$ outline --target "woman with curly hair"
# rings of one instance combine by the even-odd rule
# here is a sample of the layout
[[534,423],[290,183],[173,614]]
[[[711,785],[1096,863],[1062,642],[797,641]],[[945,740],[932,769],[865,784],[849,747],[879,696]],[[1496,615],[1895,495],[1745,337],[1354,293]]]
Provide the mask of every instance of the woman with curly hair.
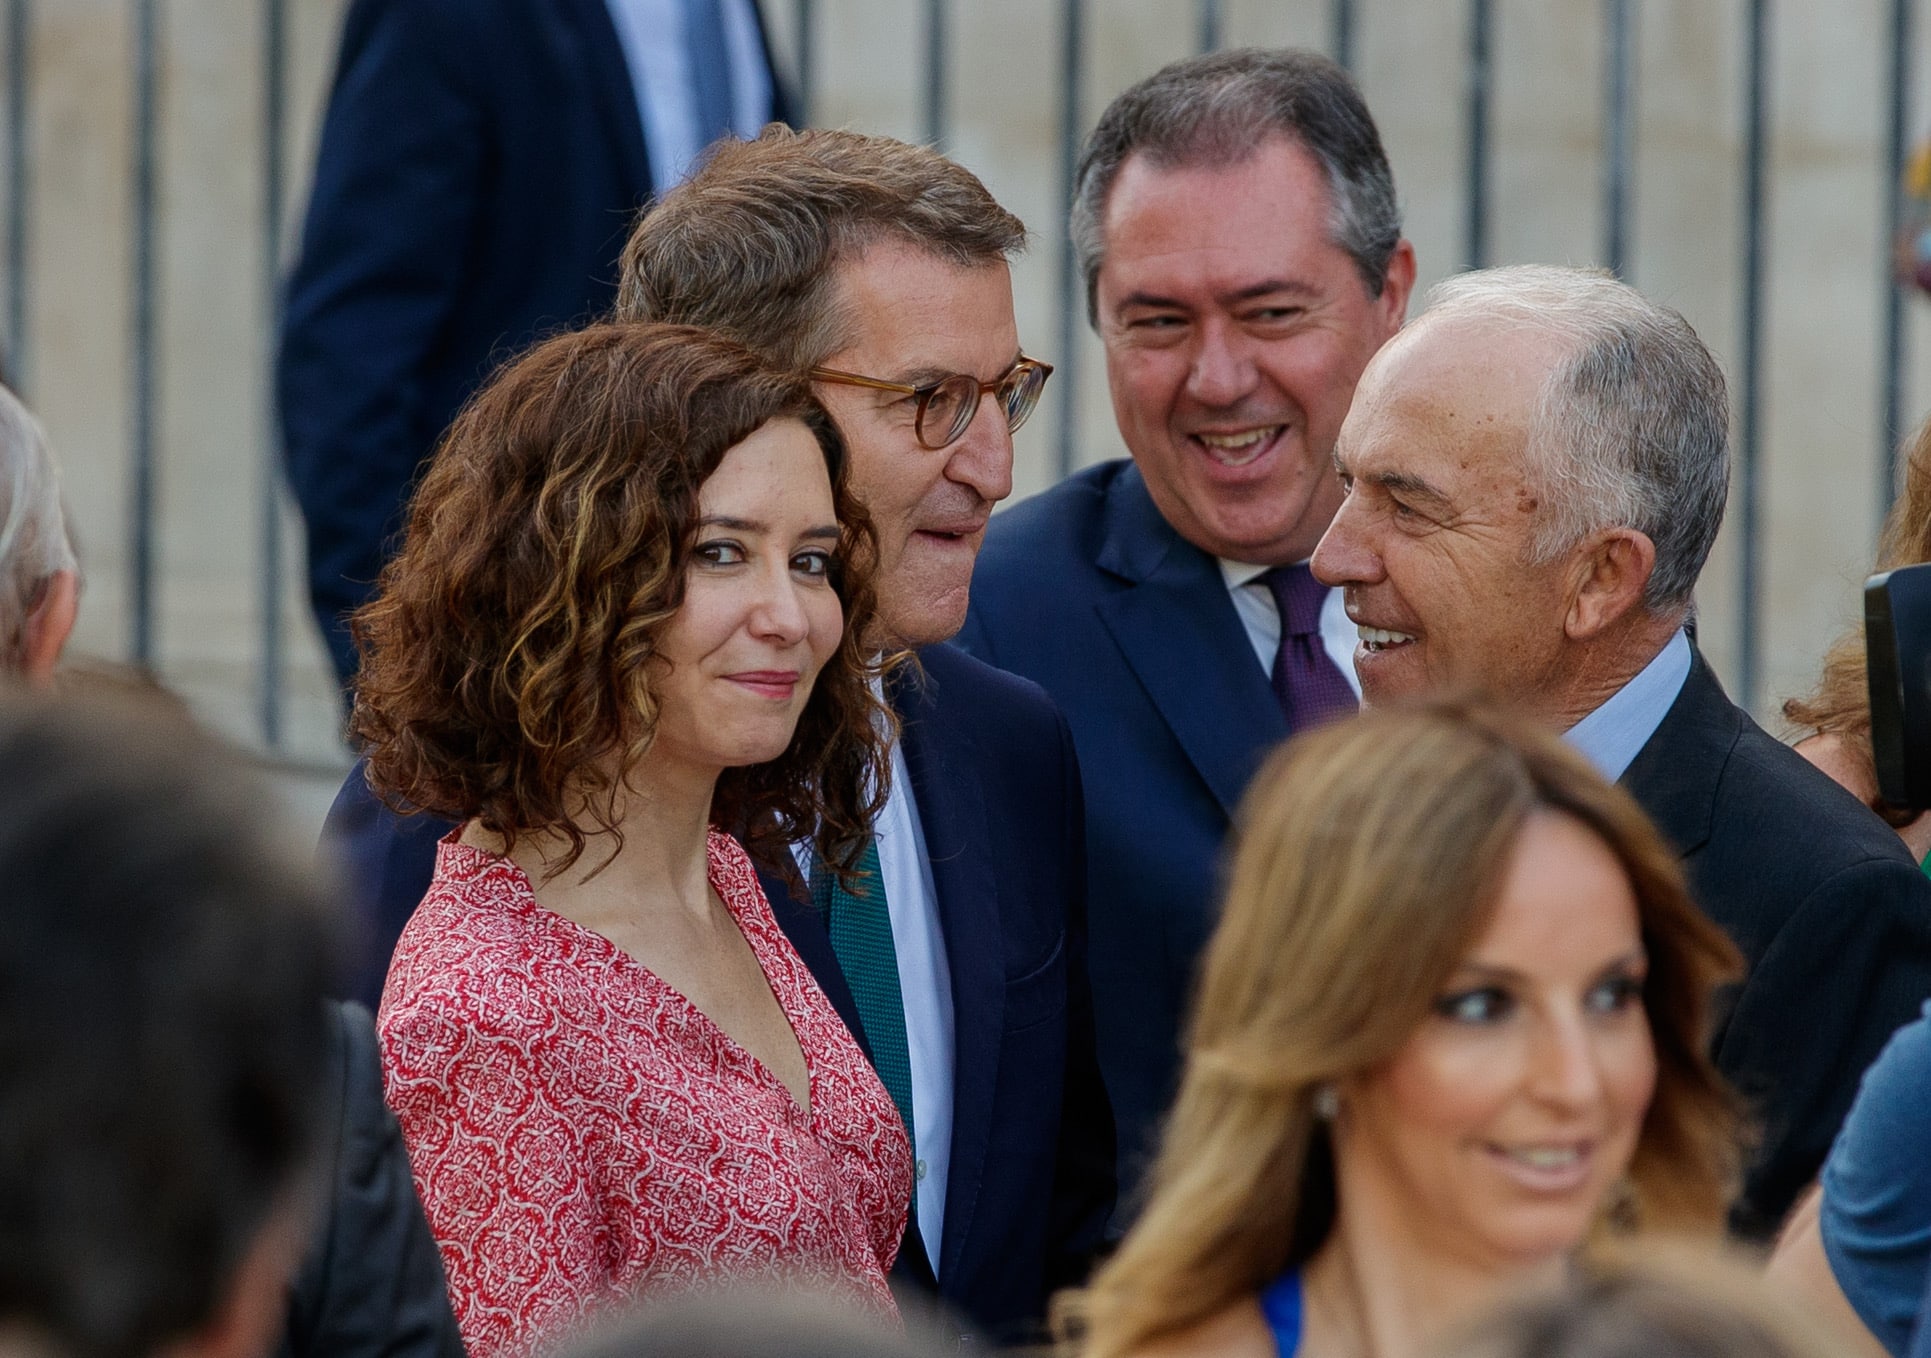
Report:
[[1554,1281],[1593,1233],[1656,1227],[1718,1233],[1737,1158],[1732,1100],[1705,1054],[1713,987],[1737,970],[1735,949],[1690,901],[1675,857],[1629,797],[1546,730],[1477,703],[1439,702],[1410,711],[1378,711],[1295,739],[1264,768],[1244,800],[1224,913],[1209,948],[1187,1040],[1184,1076],[1137,1223],[1086,1291],[1063,1298],[1058,1319],[1088,1358],[1152,1355],[1408,1358],[1422,1354],[1516,1287]]
[[890,723],[860,641],[871,615],[869,526],[844,488],[842,443],[805,383],[706,331],[670,326],[601,326],[544,342],[497,376],[454,423],[414,498],[405,544],[355,623],[363,657],[351,729],[366,743],[370,780],[389,801],[463,822],[440,846],[434,882],[397,946],[379,1017],[387,1079],[471,1358],[523,1355],[550,1345],[610,1301],[696,1283],[778,1278],[834,1288],[881,1315],[895,1312],[884,1278],[898,1249],[913,1178],[906,1133],[882,1084],[775,921],[752,864],[796,875],[792,846],[808,842],[822,863],[851,864],[885,788]]

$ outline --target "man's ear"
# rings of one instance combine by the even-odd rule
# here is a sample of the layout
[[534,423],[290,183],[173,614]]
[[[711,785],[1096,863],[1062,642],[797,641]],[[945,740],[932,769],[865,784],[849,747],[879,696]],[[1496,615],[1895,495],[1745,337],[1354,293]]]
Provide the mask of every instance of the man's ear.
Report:
[[1408,305],[1417,276],[1416,256],[1411,242],[1404,238],[1399,240],[1390,257],[1384,276],[1382,291],[1376,301],[1386,328],[1386,335],[1390,337],[1401,328],[1407,317]]
[[36,603],[25,620],[23,642],[23,675],[30,685],[43,686],[50,683],[64,647],[74,627],[78,610],[79,578],[74,570],[61,570],[48,577]]
[[1647,535],[1631,528],[1615,528],[1593,535],[1577,548],[1569,607],[1565,620],[1565,634],[1571,642],[1591,640],[1640,609],[1645,589],[1655,566],[1656,549]]

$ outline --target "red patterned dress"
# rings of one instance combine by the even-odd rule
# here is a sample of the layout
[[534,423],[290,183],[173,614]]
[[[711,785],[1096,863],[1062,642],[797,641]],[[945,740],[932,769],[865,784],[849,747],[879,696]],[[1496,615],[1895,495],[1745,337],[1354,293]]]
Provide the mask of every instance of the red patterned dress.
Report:
[[744,849],[715,831],[708,841],[709,880],[746,938],[802,1046],[809,1077],[808,1115],[774,1074],[675,990],[606,939],[537,904],[527,876],[509,860],[445,838],[430,891],[399,940],[379,1016],[388,1099],[398,1116],[470,1358],[520,1358],[565,1337],[600,1306],[648,1291],[708,1280],[792,1278],[829,1285],[881,1314],[896,1314],[884,1278],[897,1252],[913,1182],[906,1134],[885,1089],[775,920]]

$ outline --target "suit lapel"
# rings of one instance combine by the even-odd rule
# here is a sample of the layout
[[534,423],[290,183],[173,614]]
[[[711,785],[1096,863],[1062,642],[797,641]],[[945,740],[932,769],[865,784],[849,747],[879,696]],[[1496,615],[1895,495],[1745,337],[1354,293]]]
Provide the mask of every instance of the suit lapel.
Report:
[[1680,693],[1651,738],[1638,753],[1620,780],[1682,857],[1689,858],[1707,842],[1712,832],[1718,783],[1742,730],[1741,716],[1699,652],[1694,651],[1692,667]]
[[[625,52],[605,0],[554,0],[555,11],[563,17],[567,43],[574,56],[574,65],[587,79],[636,205],[642,207],[651,197],[651,177],[640,112]],[[559,148],[559,154],[569,154],[569,148]]]
[[953,1112],[947,1192],[938,1275],[952,1277],[969,1230],[984,1171],[993,1115],[1004,1021],[1005,981],[998,892],[982,790],[966,738],[937,719],[931,694],[918,675],[895,682],[891,700],[902,724],[901,744],[932,873],[941,931],[945,942],[954,1010]]
[[[849,986],[832,947],[823,920],[809,899],[799,895],[785,879],[758,868],[758,876],[777,921],[858,1044],[868,1063],[874,1062]],[[893,1272],[929,1292],[936,1291],[936,1280],[918,1232],[908,1224]]]
[[1161,716],[1225,812],[1231,817],[1263,752],[1287,736],[1286,722],[1235,610],[1216,561],[1179,537],[1158,513],[1136,468],[1128,467],[1108,491],[1100,566],[1133,585],[1096,603],[1097,612]]
[[759,867],[758,875],[777,922],[860,1047],[868,1062],[872,1060],[870,1049],[848,984],[830,942],[825,923],[808,897],[800,896],[786,880]]

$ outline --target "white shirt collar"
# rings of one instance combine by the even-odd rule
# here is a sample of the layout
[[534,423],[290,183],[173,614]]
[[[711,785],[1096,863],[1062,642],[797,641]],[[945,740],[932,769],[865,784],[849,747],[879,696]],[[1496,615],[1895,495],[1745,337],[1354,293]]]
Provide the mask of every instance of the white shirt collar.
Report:
[[1680,627],[1656,656],[1610,698],[1569,729],[1563,738],[1588,758],[1611,781],[1619,779],[1662,722],[1680,692],[1692,668],[1692,651],[1685,633]]
[[1258,579],[1272,567],[1236,561],[1225,558],[1216,558],[1226,586],[1231,591],[1236,590]]

